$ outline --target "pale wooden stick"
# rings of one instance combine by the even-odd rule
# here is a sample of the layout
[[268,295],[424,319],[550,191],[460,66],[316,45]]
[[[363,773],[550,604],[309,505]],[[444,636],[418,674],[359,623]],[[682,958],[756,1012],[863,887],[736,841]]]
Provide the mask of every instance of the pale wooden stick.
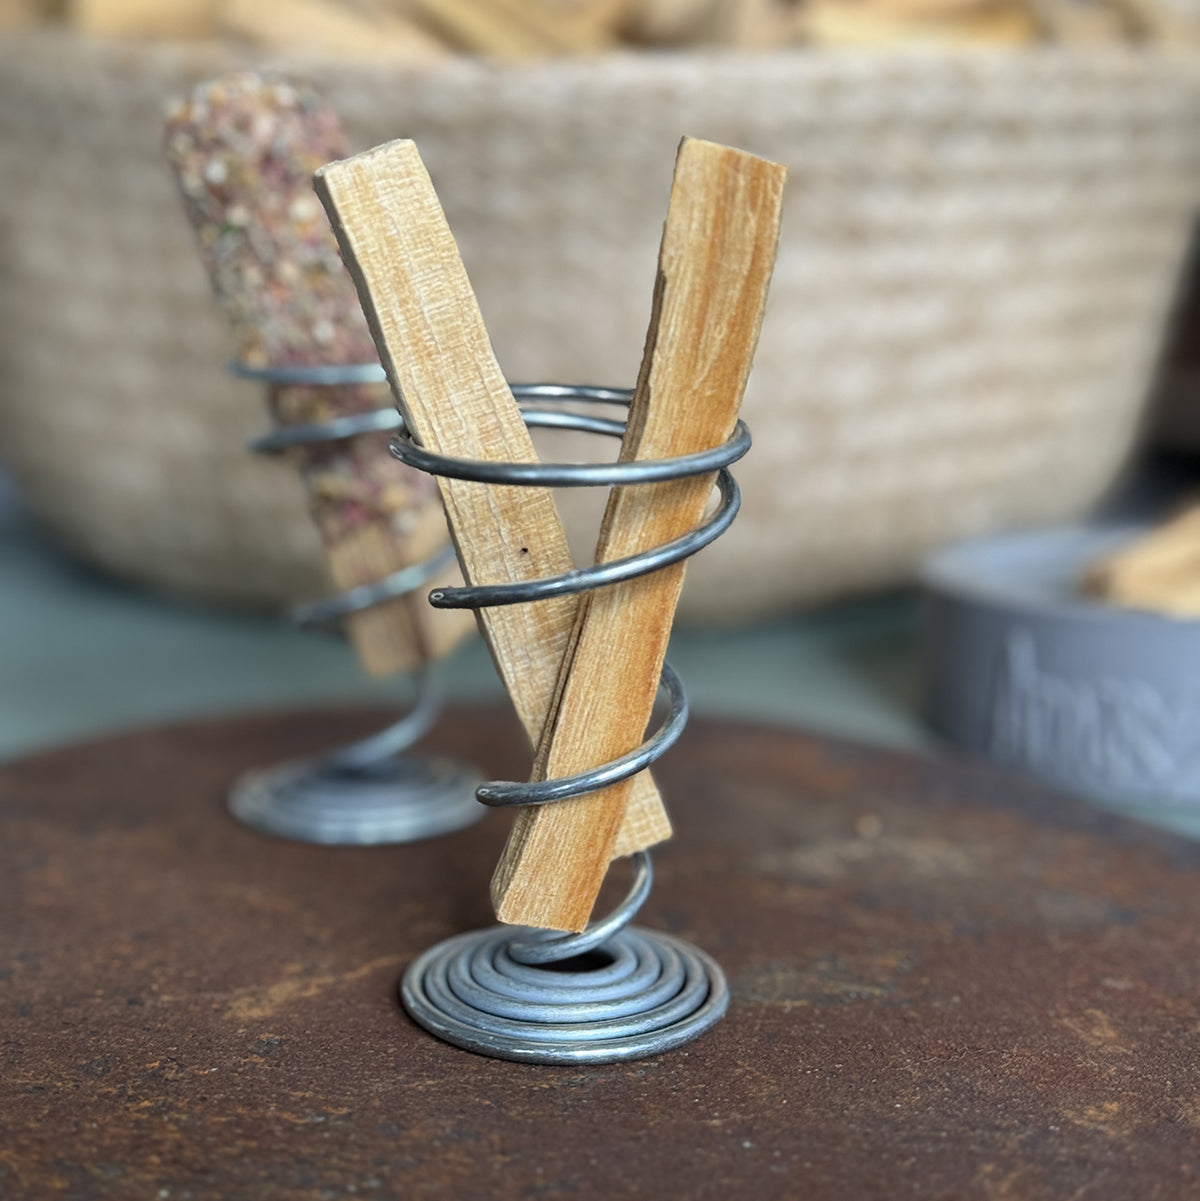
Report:
[[699,40],[720,45],[748,48],[767,49],[783,45],[794,38],[794,6],[777,0],[725,0],[712,10]]
[[[785,168],[725,146],[686,138],[680,147],[662,244],[647,346],[621,452],[622,460],[675,456],[710,449],[732,434],[754,355],[776,252]],[[680,563],[654,574],[594,591],[583,598],[561,674],[556,703],[535,764],[534,779],[558,778],[593,768],[636,748],[649,720],[686,564]],[[622,783],[584,797],[521,811],[493,881],[492,899],[500,921],[578,931],[587,923],[625,815],[629,789]],[[683,535],[700,521],[713,485],[713,475],[613,489],[595,553],[597,562],[617,560]]]
[[1194,48],[1200,40],[1200,30],[1192,13],[1184,6],[1179,6],[1163,0],[1119,0],[1114,6],[1120,13],[1133,39],[1144,39],[1159,45],[1188,48]]
[[519,21],[513,21],[503,2],[499,5],[492,0],[412,0],[412,7],[431,27],[464,51],[508,58],[518,58],[543,55],[554,52],[555,46],[543,36],[542,32]]
[[50,20],[55,14],[44,0],[0,0],[0,32],[8,32],[26,29]]
[[69,0],[66,9],[67,18],[80,31],[100,36],[166,38],[191,38],[213,36],[216,31],[215,14],[215,0]]
[[555,52],[568,54],[592,53],[612,48],[616,41],[616,27],[631,6],[630,0],[487,0],[506,8],[513,23],[520,23],[537,32]]
[[608,36],[615,37],[628,17],[641,0],[568,0],[565,5],[559,0],[559,6],[569,10],[571,20],[579,27],[587,28],[596,32],[592,36]]
[[1162,525],[1090,566],[1083,580],[1084,591],[1110,603],[1157,612],[1180,618],[1200,618],[1200,504],[1194,504]]
[[506,57],[519,57],[593,52],[611,47],[615,40],[613,27],[622,14],[625,0],[588,0],[584,3],[561,0],[409,0],[410,7],[441,33],[468,52]]
[[345,56],[366,61],[375,60],[413,62],[436,60],[449,54],[448,49],[437,39],[413,23],[391,13],[355,10],[340,4],[335,0],[221,0],[218,16],[222,30],[270,47],[315,50],[330,56]]
[[[452,235],[414,143],[399,140],[319,170],[316,176],[317,193],[326,207],[405,421],[426,448],[445,455],[494,461],[537,462],[537,455],[496,359]],[[438,482],[465,577],[472,584],[527,580],[571,570],[573,563],[551,494],[547,489],[499,487],[441,478]],[[578,602],[571,596],[485,610],[479,612],[480,628],[533,746],[540,742]],[[644,847],[669,836],[671,827],[648,772],[638,775],[636,801],[632,806]]]
[[808,0],[797,11],[797,33],[806,40],[818,45],[886,45],[897,44],[932,45],[969,44],[1021,45],[1038,40],[1037,22],[1028,8],[1015,0],[1001,0],[958,13],[920,18],[897,16],[882,6],[850,4],[837,0]]
[[634,41],[656,44],[686,44],[702,40],[718,4],[718,0],[640,0],[627,15],[622,31]]
[[1072,46],[1115,45],[1126,39],[1126,21],[1120,9],[1098,0],[1030,0],[1030,9],[1039,24],[1040,30],[1046,40]]

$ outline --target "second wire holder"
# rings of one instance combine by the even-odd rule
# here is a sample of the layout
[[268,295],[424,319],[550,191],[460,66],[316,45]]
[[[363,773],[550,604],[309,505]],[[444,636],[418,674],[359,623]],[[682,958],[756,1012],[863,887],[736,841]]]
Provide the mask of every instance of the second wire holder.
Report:
[[[474,794],[483,777],[473,766],[411,750],[436,722],[442,708],[426,670],[416,675],[417,696],[411,711],[379,733],[321,755],[249,771],[235,782],[227,802],[234,817],[262,832],[309,843],[364,845],[411,842],[449,833],[479,820],[484,813]],[[293,621],[305,628],[334,626],[347,616],[420,590],[455,559],[450,544],[432,556],[378,580],[293,609]],[[320,422],[281,426],[252,441],[251,450],[267,454],[401,428],[398,412],[390,406]],[[254,368],[234,362],[229,369],[239,377],[277,387],[332,387],[385,382],[379,363]]]

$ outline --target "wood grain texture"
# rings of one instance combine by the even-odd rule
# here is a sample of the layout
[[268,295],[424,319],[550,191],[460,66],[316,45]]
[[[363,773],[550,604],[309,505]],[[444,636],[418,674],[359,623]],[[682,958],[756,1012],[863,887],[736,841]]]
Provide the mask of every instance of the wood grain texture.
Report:
[[[661,248],[650,329],[621,454],[623,460],[676,456],[709,449],[731,436],[756,348],[777,246],[785,168],[725,146],[686,138],[680,147]],[[588,769],[631,751],[640,743],[649,720],[686,564],[680,563],[650,575],[595,591],[582,598],[561,671],[553,710],[535,764],[534,779],[558,778]],[[580,931],[588,920],[624,822],[629,791],[625,782],[584,797],[521,811],[493,881],[492,899],[500,921]],[[685,534],[701,520],[715,477],[709,474],[684,480],[613,489],[605,514],[596,551],[597,563],[626,557]]]
[[1193,504],[1159,526],[1089,566],[1082,582],[1084,592],[1115,605],[1165,614],[1176,618],[1193,619],[1200,617],[1200,504]]
[[435,61],[450,54],[441,41],[405,17],[370,6],[352,7],[338,0],[220,0],[217,16],[219,30],[270,48],[321,52],[324,56],[353,58],[362,61],[422,62]]
[[[195,38],[209,36],[214,32],[213,16],[217,0],[68,0],[67,4],[52,6],[64,14],[71,25],[82,32],[101,37],[163,38]],[[42,8],[49,13],[52,5],[43,3]]]
[[409,0],[410,7],[452,44],[469,53],[515,58],[544,55],[589,53],[611,48],[616,40],[612,30],[629,4],[627,0],[534,0]]
[[[479,460],[537,462],[536,452],[495,356],[452,235],[414,143],[398,141],[321,169],[316,176],[317,191],[329,214],[405,421],[425,447],[440,453]],[[570,570],[574,565],[551,493],[548,489],[500,487],[440,478],[438,483],[465,578],[475,584],[533,579]],[[479,622],[497,668],[533,746],[540,743],[579,602],[572,596],[480,611]],[[636,779],[632,813],[641,837],[658,841],[670,834],[670,826],[649,772]]]

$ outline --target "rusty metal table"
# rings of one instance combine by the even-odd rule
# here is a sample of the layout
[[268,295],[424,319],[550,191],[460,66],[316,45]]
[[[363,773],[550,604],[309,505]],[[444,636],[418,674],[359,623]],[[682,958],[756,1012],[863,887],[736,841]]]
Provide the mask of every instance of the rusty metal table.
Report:
[[[489,922],[485,885],[505,833],[501,817],[442,840],[404,848],[330,849],[273,841],[238,826],[223,813],[222,792],[240,770],[377,728],[381,714],[336,712],[211,722],[123,736],[44,754],[0,769],[0,1064],[0,1197],[142,1199],[626,1197],[1152,1199],[1200,1194],[1200,848],[1114,820],[980,766],[936,762],[770,729],[697,720],[658,771],[680,832],[659,857],[658,885],[642,920],[699,942],[727,967],[734,999],[728,1019],[693,1046],[643,1063],[579,1070],[490,1061],[438,1043],[411,1024],[395,1003],[395,983],[407,961],[438,938]],[[499,776],[519,777],[527,761],[515,723],[496,711],[453,709],[431,743],[474,758]]]

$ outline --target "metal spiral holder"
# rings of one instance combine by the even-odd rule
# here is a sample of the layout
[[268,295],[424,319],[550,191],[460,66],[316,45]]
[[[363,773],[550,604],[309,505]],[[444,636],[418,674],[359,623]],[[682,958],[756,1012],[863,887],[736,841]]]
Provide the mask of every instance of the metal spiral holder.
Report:
[[[652,887],[651,859],[645,851],[634,856],[634,884],[616,910],[577,935],[502,925],[453,937],[422,953],[407,970],[399,987],[402,1003],[414,1020],[439,1038],[469,1050],[499,1058],[538,1063],[610,1062],[651,1056],[688,1042],[720,1020],[729,1005],[728,987],[721,969],[706,953],[678,938],[629,926]],[[734,520],[741,493],[727,468],[750,448],[749,432],[741,421],[730,441],[710,451],[668,459],[597,464],[514,464],[460,460],[432,454],[416,444],[402,426],[391,450],[405,464],[442,476],[490,484],[544,487],[645,484],[716,472],[721,499],[714,513],[688,534],[641,554],[529,582],[441,589],[429,595],[434,606],[474,608],[521,603],[579,592],[648,574],[689,557],[721,535]],[[687,699],[677,674],[665,664],[661,681],[672,707],[665,723],[636,751],[579,775],[536,783],[492,782],[478,789],[478,800],[493,806],[544,804],[586,794],[631,777],[661,757],[679,737],[687,720]],[[542,384],[513,386],[527,425],[573,429],[621,438],[626,422],[564,409],[563,401],[628,405],[632,394],[627,390]]]
[[[411,711],[379,733],[322,755],[250,771],[235,782],[228,799],[229,810],[240,820],[261,832],[311,843],[359,845],[411,842],[448,833],[478,821],[485,811],[475,801],[475,790],[484,777],[475,767],[410,750],[436,722],[441,706],[425,670],[416,678],[417,698]],[[294,609],[292,619],[303,628],[332,627],[351,614],[409,594],[427,585],[455,556],[449,545],[432,557],[379,580]],[[287,449],[400,428],[399,414],[392,406],[319,423],[282,426],[253,441],[249,447],[260,454],[279,454]],[[239,377],[275,386],[331,387],[383,382],[386,378],[378,363],[337,366],[252,368],[236,362],[229,369]]]

